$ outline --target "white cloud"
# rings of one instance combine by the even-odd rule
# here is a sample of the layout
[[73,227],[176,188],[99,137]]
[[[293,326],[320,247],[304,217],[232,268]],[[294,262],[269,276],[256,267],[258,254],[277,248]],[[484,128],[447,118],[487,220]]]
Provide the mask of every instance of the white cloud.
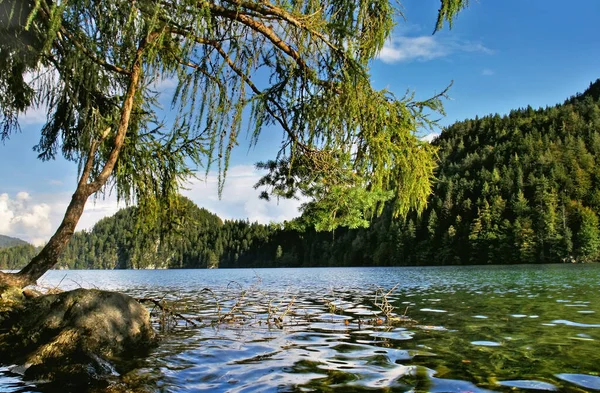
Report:
[[30,241],[37,239],[45,239],[51,235],[52,229],[52,224],[50,218],[51,209],[49,205],[45,203],[35,203],[27,192],[19,192],[13,200],[7,193],[0,194],[0,233]]
[[9,206],[10,200],[8,194],[0,194],[0,233],[5,234],[9,233],[11,223],[14,216],[14,212],[12,210]]
[[35,233],[46,234],[51,232],[52,228],[49,217],[50,211],[50,206],[43,203],[30,206],[25,206],[23,210],[18,212],[18,214],[14,216],[11,223],[12,227],[12,230],[18,233],[26,233],[33,230]]
[[430,143],[441,134],[438,133],[430,133],[420,138],[422,140]]
[[28,192],[26,192],[22,191],[22,192],[17,193],[16,199],[18,200],[16,201],[26,201],[31,199],[31,197]]
[[418,37],[397,37],[390,40],[386,43],[379,54],[379,58],[386,63],[394,63],[415,60],[430,60],[448,55],[448,49],[439,43],[434,36],[422,36]]
[[449,56],[452,54],[460,52],[479,52],[492,55],[493,51],[485,47],[483,44],[466,41],[461,41],[455,38],[440,38],[440,36],[424,35],[411,37],[407,36],[397,36],[392,38],[386,42],[379,55],[379,59],[386,63],[410,62],[415,60],[420,61],[426,61]]
[[119,210],[127,206],[123,203],[118,203],[116,197],[112,196],[108,196],[105,198],[100,197],[95,200],[93,196],[87,201],[86,206],[75,230],[91,229],[97,222],[103,218],[111,216],[115,214]]
[[172,90],[176,88],[178,84],[178,81],[176,77],[164,78],[160,78],[160,77],[156,79],[155,79],[151,85],[152,89],[158,92],[163,92]]
[[217,193],[217,175],[211,172],[207,177],[191,182],[183,193],[187,197],[193,201],[199,206],[203,207],[224,219],[247,219],[252,222],[258,221],[259,223],[280,222],[299,216],[298,209],[302,201],[285,199],[266,201],[258,198],[260,191],[253,188],[254,184],[262,177],[263,173],[257,170],[251,165],[238,165],[229,169],[226,179],[221,199],[219,200]]
[[[45,243],[60,225],[70,200],[70,195],[66,193],[31,195],[27,192],[21,191],[13,197],[6,193],[0,194],[0,234],[16,237],[38,245]],[[77,230],[90,229],[99,220],[113,214],[124,205],[118,205],[115,198],[96,199],[90,198],[87,203],[86,207],[77,226]]]
[[486,76],[491,76],[495,74],[495,71],[491,69],[486,68],[481,71],[481,75]]
[[[223,219],[247,219],[252,222],[256,221],[264,224],[289,220],[300,215],[298,209],[302,201],[285,199],[268,201],[258,199],[261,190],[255,190],[253,186],[263,174],[250,165],[240,165],[229,168],[221,200],[217,196],[217,175],[212,172],[204,179],[192,181],[182,193],[198,205],[216,214]],[[0,194],[0,234],[17,237],[37,245],[45,243],[59,226],[70,200],[70,193],[63,192],[59,193],[33,195],[23,191],[11,196],[6,193]],[[88,200],[83,214],[75,230],[91,229],[101,219],[112,215],[126,205],[117,202],[115,195],[104,196],[100,196],[95,200],[93,196]]]
[[42,106],[40,107],[32,107],[28,109],[25,113],[19,115],[19,123],[22,125],[38,125],[45,124],[47,119],[47,107]]

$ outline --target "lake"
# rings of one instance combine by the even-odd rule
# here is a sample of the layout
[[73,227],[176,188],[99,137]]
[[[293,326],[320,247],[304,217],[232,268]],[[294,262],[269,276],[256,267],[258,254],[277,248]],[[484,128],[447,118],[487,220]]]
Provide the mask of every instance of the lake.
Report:
[[[116,379],[132,389],[153,392],[470,392],[549,391],[580,392],[600,390],[600,265],[528,265],[518,266],[268,269],[243,270],[95,271],[51,271],[39,281],[42,286],[64,288],[93,287],[124,292],[133,296],[163,299],[198,326],[191,326],[183,320],[156,326],[162,332],[162,340],[151,356],[125,365]],[[42,392],[45,387],[28,384],[2,366],[0,370],[0,392]],[[394,324],[387,324],[386,312]]]

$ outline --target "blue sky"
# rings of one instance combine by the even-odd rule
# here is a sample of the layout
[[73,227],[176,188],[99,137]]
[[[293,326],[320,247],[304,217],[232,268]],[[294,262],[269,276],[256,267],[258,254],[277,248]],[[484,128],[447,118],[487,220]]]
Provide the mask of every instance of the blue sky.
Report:
[[[454,80],[449,100],[445,102],[447,116],[440,121],[443,126],[458,120],[494,113],[506,113],[512,109],[530,105],[534,107],[553,105],[584,89],[600,76],[600,37],[596,20],[600,15],[600,0],[578,0],[571,2],[552,0],[487,0],[471,1],[470,7],[461,13],[455,21],[454,27],[431,36],[439,4],[439,0],[407,0],[403,3],[406,20],[400,20],[391,40],[371,67],[373,83],[378,88],[386,88],[401,97],[408,89],[415,92],[417,98],[426,98],[440,91]],[[61,159],[50,162],[40,162],[31,148],[37,143],[44,113],[31,112],[21,117],[22,133],[14,135],[0,147],[0,234],[16,236],[39,244],[48,239],[60,222],[76,183],[76,166]],[[253,168],[254,162],[269,158],[275,150],[274,139],[265,135],[257,147],[249,152],[243,138],[233,156],[222,200],[217,198],[216,179],[211,175],[201,181],[193,181],[184,193],[198,204],[226,218],[247,218],[261,222],[280,221],[297,216],[298,203],[293,201],[267,202],[259,201],[252,185],[260,175]],[[119,209],[113,196],[90,200],[78,229],[89,228],[99,219]],[[164,85],[165,94],[169,94],[170,86]]]

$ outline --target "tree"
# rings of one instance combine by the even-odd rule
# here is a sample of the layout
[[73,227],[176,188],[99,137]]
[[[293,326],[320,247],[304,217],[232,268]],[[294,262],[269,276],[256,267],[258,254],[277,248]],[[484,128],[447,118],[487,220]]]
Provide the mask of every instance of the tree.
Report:
[[[313,199],[309,207],[336,209],[348,202],[342,197],[365,189],[369,203],[338,211],[351,216],[348,222],[361,222],[362,216],[381,212],[384,201],[394,195],[396,214],[404,214],[412,207],[423,209],[429,192],[434,162],[434,149],[414,136],[418,128],[429,124],[427,110],[441,111],[441,94],[423,102],[415,102],[410,95],[399,100],[387,91],[376,91],[370,86],[368,66],[391,34],[398,9],[387,0],[349,1],[274,1],[224,0],[220,1],[78,0],[56,2],[51,0],[0,0],[0,96],[2,139],[6,140],[18,127],[18,114],[35,106],[48,108],[48,115],[36,150],[43,161],[60,155],[79,164],[79,182],[59,228],[39,254],[14,277],[3,276],[20,285],[33,283],[55,264],[74,231],[88,197],[106,189],[115,190],[120,199],[136,204],[151,217],[162,206],[170,206],[182,181],[192,175],[196,166],[218,165],[220,192],[225,180],[231,149],[236,145],[244,120],[251,124],[252,143],[256,143],[262,131],[273,125],[283,130],[280,149],[272,167],[285,169],[264,183],[275,196],[293,196],[300,191]],[[176,116],[169,129],[155,116],[158,103],[154,86],[167,78],[178,81],[172,103]],[[467,0],[442,0],[435,32],[467,5]]]
[[599,221],[597,215],[591,208],[583,206],[580,204],[574,203],[573,205],[575,226],[576,224],[575,241],[578,252],[577,258],[584,262],[597,261],[600,253],[600,234]]

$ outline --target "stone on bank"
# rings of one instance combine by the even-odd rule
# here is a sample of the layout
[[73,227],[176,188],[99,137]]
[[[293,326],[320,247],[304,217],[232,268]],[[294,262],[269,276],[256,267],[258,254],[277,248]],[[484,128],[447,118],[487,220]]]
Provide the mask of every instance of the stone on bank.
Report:
[[78,289],[72,291],[34,297],[28,292],[25,297],[22,290],[11,287],[0,288],[0,363],[7,365],[18,365],[12,369],[18,373],[22,373],[26,379],[73,384],[87,384],[94,381],[103,382],[107,377],[116,373],[113,365],[120,360],[144,354],[155,342],[155,334],[150,322],[148,310],[131,297],[120,293],[89,289]]

